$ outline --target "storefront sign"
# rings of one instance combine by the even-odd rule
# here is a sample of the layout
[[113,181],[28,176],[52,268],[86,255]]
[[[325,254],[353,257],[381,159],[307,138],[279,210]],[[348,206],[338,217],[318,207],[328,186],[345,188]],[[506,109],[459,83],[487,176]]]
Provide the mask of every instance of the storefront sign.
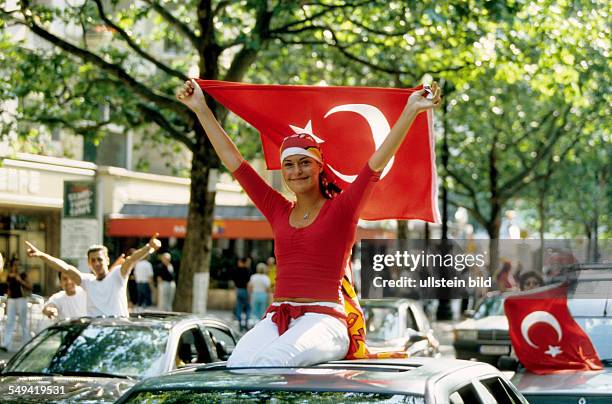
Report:
[[96,218],[96,185],[94,182],[72,181],[64,181],[64,212],[63,216],[66,218]]
[[96,219],[78,219],[64,218],[61,222],[61,257],[65,259],[70,259],[77,260],[86,259],[86,253],[89,247],[94,244],[100,244],[98,222]]

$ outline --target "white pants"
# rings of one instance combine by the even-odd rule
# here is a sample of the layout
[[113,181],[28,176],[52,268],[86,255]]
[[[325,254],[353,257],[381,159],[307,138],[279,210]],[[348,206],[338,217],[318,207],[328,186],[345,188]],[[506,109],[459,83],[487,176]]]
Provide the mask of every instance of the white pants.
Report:
[[173,307],[173,303],[175,296],[175,292],[176,286],[174,281],[169,282],[167,281],[162,281],[158,286],[158,309],[165,311],[172,311]]
[[333,360],[340,360],[345,357],[349,346],[349,339],[346,324],[338,319],[329,315],[317,313],[307,313],[296,319],[291,319],[288,330],[279,337],[277,326],[271,319],[274,314],[270,313],[241,338],[227,362],[227,367],[276,366],[306,366]]
[[28,314],[27,297],[22,297],[20,298],[7,298],[7,319],[5,332],[2,346],[10,350],[12,349],[12,342],[16,319],[17,314],[19,317],[22,333],[22,344],[25,344],[30,338],[28,326]]

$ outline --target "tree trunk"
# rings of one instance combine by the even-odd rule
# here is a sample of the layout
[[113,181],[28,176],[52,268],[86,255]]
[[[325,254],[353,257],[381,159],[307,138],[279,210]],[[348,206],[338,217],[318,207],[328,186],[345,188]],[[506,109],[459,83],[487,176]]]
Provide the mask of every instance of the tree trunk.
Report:
[[543,272],[544,251],[545,247],[545,243],[544,236],[545,232],[546,210],[546,205],[545,201],[546,195],[546,186],[538,188],[539,197],[538,204],[538,212],[540,221],[539,225],[540,247],[536,269],[537,267],[540,272]]
[[397,220],[397,238],[401,240],[408,240],[409,238],[408,221],[406,220]]
[[487,227],[487,231],[490,238],[489,250],[489,254],[490,272],[493,276],[497,270],[499,266],[499,239],[501,224],[501,217],[500,210],[502,210],[498,207],[491,210],[492,211],[491,221]]
[[[208,276],[210,265],[212,242],[212,229],[215,192],[209,190],[209,177],[211,169],[216,165],[216,157],[202,128],[198,125],[196,129],[196,147],[193,154],[191,174],[190,199],[186,235],[174,307],[175,311],[190,312],[201,312],[206,310],[206,305],[208,289]],[[197,290],[197,296],[194,296],[194,290]]]

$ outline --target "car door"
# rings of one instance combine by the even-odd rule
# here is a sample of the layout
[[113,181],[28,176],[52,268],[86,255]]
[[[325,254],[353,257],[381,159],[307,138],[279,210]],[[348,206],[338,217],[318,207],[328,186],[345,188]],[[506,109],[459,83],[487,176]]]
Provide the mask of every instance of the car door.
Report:
[[193,325],[181,333],[177,343],[174,358],[174,363],[177,368],[191,364],[200,363],[209,363],[213,361],[213,358],[199,327],[195,325]]

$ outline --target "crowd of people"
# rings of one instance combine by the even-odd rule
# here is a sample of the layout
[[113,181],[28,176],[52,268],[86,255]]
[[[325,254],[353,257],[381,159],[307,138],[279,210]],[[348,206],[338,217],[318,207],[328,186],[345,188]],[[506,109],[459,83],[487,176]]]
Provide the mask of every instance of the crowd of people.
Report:
[[235,314],[241,331],[248,329],[251,324],[262,318],[272,299],[274,289],[276,273],[276,263],[274,257],[269,257],[266,262],[259,262],[256,266],[254,272],[252,269],[252,259],[249,257],[242,257],[237,260],[236,266],[230,271],[230,277],[235,286],[236,294]]
[[[107,248],[102,245],[91,245],[86,253],[89,273],[82,272],[72,265],[58,258],[45,253],[32,244],[26,241],[28,257],[38,259],[57,272],[61,290],[51,296],[43,307],[42,314],[53,320],[63,320],[69,318],[105,316],[129,317],[128,286],[129,279],[134,276],[137,292],[136,296],[130,296],[130,300],[144,308],[152,305],[152,291],[156,289],[158,308],[167,311],[171,311],[174,298],[176,276],[169,253],[164,253],[159,256],[159,263],[154,270],[147,257],[161,248],[161,243],[155,234],[142,248],[128,250],[127,255],[123,254],[111,264]],[[9,261],[7,279],[6,324],[0,350],[7,351],[12,349],[15,326],[18,318],[21,329],[22,343],[28,342],[30,335],[28,320],[28,298],[33,288],[26,271],[20,271],[19,258],[14,258]],[[4,262],[0,254],[0,270],[4,267]]]

